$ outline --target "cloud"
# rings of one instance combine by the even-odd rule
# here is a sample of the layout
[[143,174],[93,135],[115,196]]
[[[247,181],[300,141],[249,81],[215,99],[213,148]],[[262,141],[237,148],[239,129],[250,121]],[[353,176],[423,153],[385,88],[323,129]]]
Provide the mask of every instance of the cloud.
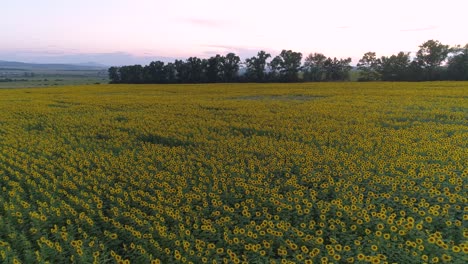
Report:
[[232,45],[220,45],[210,44],[206,45],[200,45],[203,47],[210,48],[202,53],[207,56],[213,56],[217,54],[223,54],[223,55],[231,52],[234,53],[240,57],[244,59],[249,57],[256,56],[259,51],[263,50],[270,54],[274,55],[278,52],[277,51],[265,48],[253,47],[238,46]]
[[211,27],[209,28],[223,27],[229,24],[228,23],[227,21],[211,19],[191,18],[187,18],[189,19],[184,19],[184,22],[193,25],[203,27]]
[[104,65],[113,66],[140,64],[144,65],[148,64],[152,61],[158,60],[166,62],[173,62],[176,58],[165,57],[146,54],[139,56],[124,52],[94,53],[82,53],[56,52],[53,53],[41,51],[25,51],[3,52],[0,51],[0,60],[16,61],[32,63],[48,63],[71,64],[88,63],[90,62]]
[[424,31],[428,31],[433,30],[439,28],[436,26],[431,25],[431,26],[424,27],[420,28],[414,28],[404,29],[400,29],[401,32],[413,32]]

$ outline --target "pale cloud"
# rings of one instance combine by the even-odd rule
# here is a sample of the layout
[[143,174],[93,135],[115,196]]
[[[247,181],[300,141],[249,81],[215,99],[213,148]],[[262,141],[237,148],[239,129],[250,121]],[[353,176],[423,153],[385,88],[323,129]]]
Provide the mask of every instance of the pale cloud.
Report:
[[412,28],[404,29],[400,29],[400,31],[405,32],[410,32],[427,31],[434,30],[438,28],[438,26],[434,26],[432,25],[430,26],[418,28]]
[[196,18],[190,18],[182,20],[186,23],[197,26],[204,27],[216,28],[217,27],[224,27],[229,25],[229,23],[228,21],[212,19]]
[[224,55],[231,52],[234,53],[243,59],[252,57],[253,56],[257,55],[258,52],[262,50],[266,52],[271,54],[272,56],[276,56],[279,52],[276,50],[271,49],[267,48],[255,47],[250,47],[231,45],[221,45],[212,44],[208,45],[201,45],[201,47],[208,48],[210,50],[206,50],[202,53],[207,56],[212,56],[218,54],[222,54]]
[[177,58],[153,55],[149,53],[145,53],[144,55],[136,55],[124,52],[92,53],[71,53],[55,51],[56,52],[35,51],[25,51],[13,53],[0,51],[0,60],[14,61],[18,61],[30,63],[49,63],[68,64],[81,63],[96,62],[104,65],[115,66],[137,64],[146,65],[153,61],[159,60],[165,62],[172,62]]

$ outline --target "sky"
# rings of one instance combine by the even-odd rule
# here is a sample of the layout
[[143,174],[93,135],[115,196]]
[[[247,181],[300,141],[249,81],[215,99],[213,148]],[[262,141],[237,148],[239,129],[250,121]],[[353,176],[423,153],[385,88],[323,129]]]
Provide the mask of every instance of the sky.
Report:
[[430,39],[438,40],[445,44],[452,45],[468,43],[466,12],[468,8],[468,0],[293,0],[282,1],[268,0],[86,0],[0,0],[0,60],[12,60],[28,62],[74,63],[93,62],[109,65],[144,64],[156,59],[169,61],[194,56],[205,58],[218,54],[233,52],[244,58],[253,56],[261,49],[276,55],[285,49],[302,52],[305,56],[310,53],[319,52],[331,57],[352,57],[355,63],[365,52],[374,51],[379,56],[395,54],[400,51],[415,52],[422,43]]

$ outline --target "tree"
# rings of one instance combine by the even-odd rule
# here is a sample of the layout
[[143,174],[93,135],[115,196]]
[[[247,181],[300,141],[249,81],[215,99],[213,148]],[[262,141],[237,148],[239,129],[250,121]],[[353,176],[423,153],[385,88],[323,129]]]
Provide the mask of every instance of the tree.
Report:
[[165,83],[166,81],[164,69],[164,62],[160,61],[153,61],[148,65],[144,67],[144,82],[147,83]]
[[304,75],[304,80],[309,81],[319,82],[324,80],[324,74],[325,72],[324,67],[324,63],[327,58],[326,57],[326,56],[320,53],[313,53],[315,54],[310,54],[305,58],[304,67],[303,65]]
[[143,67],[140,65],[134,65],[132,66],[126,66],[120,67],[119,71],[121,82],[122,83],[130,83],[139,84],[144,82],[143,78],[144,74]]
[[174,65],[176,72],[176,78],[179,83],[187,83],[189,79],[189,69],[184,61],[180,60],[175,60]]
[[[341,59],[325,57],[322,53],[312,53],[307,56],[301,67],[302,53],[287,50],[283,50],[267,64],[267,61],[272,56],[264,51],[259,51],[256,56],[245,59],[245,75],[239,76],[240,64],[240,57],[233,53],[229,53],[225,56],[218,55],[205,59],[191,57],[186,60],[177,60],[173,63],[166,64],[161,61],[155,61],[144,67],[139,65],[116,67],[109,67],[108,72],[110,83],[172,83],[237,82],[245,81],[256,82],[295,82],[301,79],[299,73],[303,74],[302,79],[306,81],[341,81],[349,79],[349,74],[352,68],[350,58]],[[366,52],[357,64],[360,74],[359,81],[413,81],[436,80],[468,80],[468,44],[464,46],[449,47],[435,40],[428,40],[419,46],[415,59],[410,60],[410,53],[400,52],[396,55],[377,57],[375,52]]]
[[177,82],[176,73],[176,68],[174,63],[169,63],[164,66],[164,71],[165,79],[167,83],[175,83]]
[[378,72],[378,60],[375,52],[368,52],[363,55],[363,56],[359,61],[357,65],[358,69],[360,72],[359,74],[360,76],[358,80],[361,81],[375,81],[380,80],[380,75]]
[[378,71],[383,81],[402,81],[407,80],[407,71],[410,64],[410,60],[409,53],[400,52],[396,55],[393,55],[389,57],[382,56],[378,63]]
[[417,60],[412,60],[405,71],[404,78],[405,81],[424,81],[425,79],[424,69],[422,68],[421,63]]
[[341,81],[349,79],[349,73],[352,68],[350,65],[351,61],[351,58],[341,59],[338,60],[335,56],[333,59],[329,58],[324,61],[325,79],[327,81]]
[[228,53],[224,58],[222,62],[223,74],[223,80],[226,82],[232,82],[236,80],[238,73],[239,69],[240,57],[233,53]]
[[259,51],[256,56],[249,58],[245,60],[247,80],[251,82],[262,82],[266,81],[266,77],[265,68],[267,64],[266,60],[272,56],[264,51]]
[[212,83],[215,82],[220,82],[224,81],[224,71],[223,66],[225,58],[218,54],[217,55],[209,58],[206,63],[206,73],[207,81]]
[[268,77],[269,81],[278,81],[280,80],[281,62],[281,58],[278,56],[277,56],[273,58],[268,65],[269,70]]
[[109,75],[110,83],[120,83],[121,81],[119,70],[120,70],[119,67],[110,67],[108,70]]
[[302,54],[299,52],[294,52],[291,50],[282,50],[279,56],[276,56],[270,63],[270,68],[275,71],[279,73],[279,81],[288,82],[294,82],[298,81],[298,74],[301,67]]
[[186,65],[187,75],[187,82],[192,83],[199,83],[203,81],[203,67],[202,60],[196,57],[192,57],[188,58],[185,64]]
[[424,70],[427,76],[427,80],[433,80],[440,79],[440,73],[437,72],[440,68],[441,64],[446,60],[450,50],[448,45],[444,45],[437,41],[432,40],[428,40],[418,47],[420,48],[417,54],[417,59]]
[[448,77],[453,80],[468,80],[468,44],[466,44],[463,48],[457,47],[456,47],[451,51],[455,54],[453,57],[449,58],[447,72],[448,70]]

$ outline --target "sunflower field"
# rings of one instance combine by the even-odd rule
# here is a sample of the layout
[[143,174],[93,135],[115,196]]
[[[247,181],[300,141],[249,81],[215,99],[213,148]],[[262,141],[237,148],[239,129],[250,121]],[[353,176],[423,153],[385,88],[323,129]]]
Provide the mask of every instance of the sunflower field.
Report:
[[0,90],[0,263],[435,263],[468,263],[468,82],[428,82],[424,83],[336,83],[168,85],[106,85]]

